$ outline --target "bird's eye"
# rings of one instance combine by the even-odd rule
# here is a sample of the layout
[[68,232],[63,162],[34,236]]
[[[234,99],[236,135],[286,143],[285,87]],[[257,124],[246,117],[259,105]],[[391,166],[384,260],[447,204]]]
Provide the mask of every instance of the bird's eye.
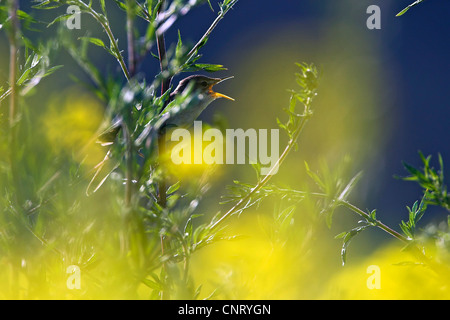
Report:
[[208,85],[206,81],[204,81],[200,84],[204,87],[208,87],[206,86]]

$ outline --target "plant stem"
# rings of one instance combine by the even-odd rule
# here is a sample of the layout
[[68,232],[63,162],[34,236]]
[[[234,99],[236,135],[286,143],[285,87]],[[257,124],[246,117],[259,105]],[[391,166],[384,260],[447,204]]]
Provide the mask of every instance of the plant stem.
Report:
[[[276,189],[277,193],[290,194],[288,193],[299,195],[302,197],[307,196],[312,196],[320,198],[329,198],[329,195],[322,193],[306,192],[297,190],[283,189]],[[376,219],[375,226],[381,229],[396,238],[406,243],[411,241],[406,237],[391,228],[380,221]],[[368,213],[367,213],[356,206],[352,204],[347,201],[341,201],[337,204],[344,206],[369,221],[372,220]]]
[[[16,157],[17,153],[17,126],[16,119],[18,110],[17,109],[17,51],[17,43],[19,24],[17,15],[18,5],[18,0],[9,0],[9,17],[11,21],[11,28],[9,36],[10,51],[9,72],[9,80],[11,88],[9,102],[9,158],[12,178],[16,193],[16,200],[19,205],[23,203],[20,195],[21,189],[18,174]],[[12,296],[18,297],[19,291],[16,285],[13,285],[11,292]],[[13,267],[12,274],[13,282],[17,282],[18,272]]]
[[17,15],[18,5],[17,0],[11,0],[9,11],[9,16],[11,20],[11,33],[9,37],[10,47],[10,59],[9,64],[10,68],[9,73],[9,80],[11,88],[10,96],[9,119],[9,125],[11,130],[13,128],[16,120],[17,110],[17,51],[18,50],[17,45],[18,19]]
[[132,144],[133,144],[130,136],[129,130],[127,126],[123,124],[124,137],[126,142],[125,160],[126,162],[126,174],[125,197],[125,207],[130,208],[131,206],[133,190],[133,160],[132,153],[133,149]]
[[[131,207],[132,196],[133,192],[133,143],[129,129],[127,125],[123,122],[124,135],[126,142],[126,150],[125,154],[126,168],[126,175],[125,198],[125,204],[127,208]],[[129,71],[127,79],[133,77],[136,71],[135,64],[134,38],[133,34],[134,26],[134,17],[132,4],[130,0],[128,0],[126,29],[127,29],[127,40],[128,56],[129,66],[128,64]],[[125,111],[128,113],[127,118],[131,119],[132,110],[130,109]]]
[[0,108],[1,106],[1,102],[8,97],[11,93],[12,89],[10,87],[8,90],[3,93],[0,97]]
[[301,120],[297,126],[292,136],[283,152],[276,162],[274,166],[270,169],[268,174],[256,184],[256,186],[243,198],[230,209],[220,218],[211,225],[210,228],[212,230],[216,228],[221,224],[228,218],[240,210],[242,210],[242,206],[246,205],[251,199],[260,189],[264,187],[276,171],[281,165],[289,153],[295,146],[298,138],[302,130],[310,116],[309,103],[305,108],[305,112],[302,116]]
[[186,62],[187,63],[191,60],[196,52],[204,43],[207,38],[208,38],[219,23],[225,16],[230,9],[236,4],[238,0],[234,0],[232,4],[230,4],[228,8],[225,10],[222,9],[220,13],[205,33],[196,44],[190,51],[188,54],[188,58]]
[[[156,31],[157,45],[162,78],[161,85],[161,97],[165,94],[169,88],[171,80],[171,75],[166,74],[168,66],[164,33]],[[163,171],[158,185],[158,204],[163,208],[165,208],[167,203],[166,186],[165,175]],[[159,159],[163,156],[165,148],[165,130],[158,130],[158,147]],[[170,244],[167,238],[162,233],[160,237],[161,247],[161,256],[164,256],[166,249],[168,249]],[[170,299],[170,291],[164,288],[161,292],[161,299],[166,300]],[[159,0],[158,15],[162,12],[161,11],[165,4],[165,0]],[[167,274],[167,263],[163,262],[163,268]],[[170,287],[169,280],[167,280],[167,286]],[[164,110],[165,106],[160,111]]]
[[[156,30],[157,34],[157,43],[160,65],[161,72],[162,76],[161,89],[161,96],[165,94],[169,88],[171,80],[170,76],[165,74],[167,71],[168,63],[167,59],[164,33],[159,33]],[[163,209],[166,205],[167,200],[166,189],[166,184],[164,175],[163,173],[158,186],[158,203]],[[165,140],[165,134],[164,129],[158,133],[158,142],[159,156],[162,156],[164,152]],[[164,5],[165,0],[162,0],[160,5],[158,9],[158,14],[160,13]]]
[[[158,204],[163,208],[165,208],[167,203],[166,187],[166,183],[164,175],[164,173],[163,172],[159,182],[158,189]],[[165,150],[165,131],[163,128],[158,134],[158,143],[159,155],[160,159],[163,155]]]
[[[406,243],[410,242],[410,240],[406,237],[394,230],[389,227],[380,221],[376,219],[376,226],[396,238]],[[340,201],[341,204],[354,212],[367,219],[370,221],[370,215],[365,212],[359,208],[350,203],[346,201]]]
[[[167,70],[168,66],[168,62],[167,58],[165,40],[164,32],[160,32],[156,29],[157,43],[158,53],[162,78],[161,89],[161,95],[162,95],[168,90],[170,85],[171,79],[170,75],[168,75],[164,74],[169,70]],[[160,14],[165,2],[166,1],[162,0],[160,5],[158,9],[158,14]]]
[[108,22],[105,17],[96,12],[91,6],[87,4],[80,0],[71,3],[77,5],[81,5],[87,13],[88,13],[96,20],[100,23],[107,35],[110,41],[111,47],[112,45],[112,50],[111,50],[114,54],[119,63],[127,81],[129,81],[131,77],[126,65],[125,61],[119,49],[115,38],[110,27]]
[[131,1],[129,0],[128,0],[127,21],[127,27],[126,25],[127,33],[127,38],[128,60],[128,68],[130,76],[132,77],[135,75],[136,71],[136,58],[134,40],[134,17],[135,19],[134,13],[134,9]]
[[[378,220],[375,221],[375,226],[381,229],[404,243],[413,245],[407,247],[413,255],[423,263],[427,265],[438,274],[447,278],[448,278],[448,269],[445,265],[438,263],[432,259],[426,256],[426,255],[415,242],[414,240],[406,237],[394,230],[389,227]],[[370,218],[368,214],[362,210],[346,201],[340,201],[340,203],[349,209],[360,215],[365,218]]]
[[21,204],[23,203],[21,183],[20,184],[18,165],[16,157],[18,153],[18,146],[17,142],[18,138],[18,117],[19,111],[17,85],[17,70],[18,48],[17,42],[19,35],[19,22],[17,14],[19,7],[18,0],[10,0],[9,15],[11,22],[11,28],[9,36],[10,49],[9,74],[10,91],[9,98],[9,142],[10,150],[9,158],[12,175],[13,183],[15,186],[16,192],[15,196],[18,203]]

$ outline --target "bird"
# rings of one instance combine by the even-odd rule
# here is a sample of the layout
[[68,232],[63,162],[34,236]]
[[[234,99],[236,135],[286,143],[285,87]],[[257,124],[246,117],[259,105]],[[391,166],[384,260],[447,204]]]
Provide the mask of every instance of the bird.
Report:
[[[158,134],[158,142],[161,143],[164,136],[165,129],[169,127],[179,127],[186,128],[190,127],[202,112],[216,99],[222,98],[233,101],[236,100],[224,94],[213,91],[214,86],[227,80],[235,77],[233,76],[222,78],[213,78],[198,74],[189,76],[181,80],[175,90],[170,94],[165,106],[154,123]],[[111,159],[111,150],[109,150],[103,160],[94,168],[96,171],[86,190],[87,195],[91,194],[91,188],[95,186],[92,193],[95,193],[105,181],[110,174],[118,167],[119,162],[112,166],[104,176],[100,174],[107,161]],[[122,121],[119,116],[106,131],[105,129],[97,138],[97,142],[103,146],[108,146],[113,145],[122,127]],[[143,137],[149,136],[152,126],[147,126],[144,131],[138,139],[139,141]],[[182,101],[182,106],[179,105],[178,101]]]
[[[187,77],[181,80],[176,88],[170,95],[165,107],[160,114],[161,121],[159,121],[160,130],[170,127],[177,127],[186,128],[190,127],[205,109],[216,99],[223,98],[228,100],[235,101],[235,99],[224,94],[213,91],[214,86],[227,80],[234,78],[234,76],[223,78],[213,78],[202,75],[196,74]],[[97,142],[104,146],[113,144],[121,128],[121,121],[120,118],[98,136]],[[177,98],[193,93],[192,97],[181,107],[177,103]]]
[[[213,91],[214,86],[227,80],[234,78],[233,76],[224,78],[212,78],[201,75],[192,75],[180,81],[174,92],[171,93],[169,99],[169,105],[163,110],[162,114],[171,113],[165,123],[166,126],[173,126],[186,128],[191,126],[201,113],[215,100],[219,98],[224,98],[228,100],[235,101],[235,99],[221,93]],[[189,101],[181,108],[175,104],[170,104],[179,97],[190,92],[195,93]]]

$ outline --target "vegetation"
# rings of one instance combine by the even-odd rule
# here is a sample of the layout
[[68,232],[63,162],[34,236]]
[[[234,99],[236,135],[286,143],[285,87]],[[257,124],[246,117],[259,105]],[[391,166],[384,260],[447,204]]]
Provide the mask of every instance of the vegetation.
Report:
[[[214,176],[214,166],[202,166],[200,179],[186,179],[171,165],[158,132],[164,122],[163,112],[173,91],[172,78],[184,72],[213,72],[226,70],[223,65],[202,62],[202,51],[222,19],[236,7],[238,0],[225,0],[218,4],[217,16],[199,39],[190,44],[179,30],[177,43],[166,47],[164,35],[171,29],[176,21],[197,6],[208,5],[215,11],[215,5],[208,0],[141,1],[123,0],[90,2],[79,0],[35,0],[34,9],[54,11],[74,4],[83,15],[91,17],[103,34],[74,38],[64,23],[73,18],[72,14],[59,15],[45,27],[57,28],[58,40],[35,40],[32,34],[44,24],[19,8],[17,0],[3,1],[0,10],[0,27],[8,35],[10,54],[8,80],[0,89],[0,208],[1,298],[121,298],[178,299],[215,298],[221,285],[207,293],[197,281],[194,258],[200,249],[235,240],[239,235],[230,234],[227,228],[233,219],[267,201],[275,202],[273,215],[265,225],[273,243],[291,243],[301,255],[314,245],[315,237],[298,213],[308,207],[314,214],[314,225],[323,221],[331,229],[338,207],[356,213],[362,220],[352,229],[337,235],[343,242],[341,252],[342,264],[346,263],[350,241],[364,230],[376,227],[398,240],[413,253],[418,263],[429,266],[446,280],[448,260],[431,257],[425,247],[449,249],[450,219],[445,218],[446,228],[420,230],[420,222],[430,206],[437,206],[448,215],[450,208],[450,198],[444,179],[444,160],[438,155],[439,169],[434,169],[430,157],[419,154],[424,167],[419,169],[405,163],[409,176],[401,179],[418,183],[424,196],[407,209],[408,221],[401,221],[398,231],[379,220],[375,209],[366,211],[353,204],[349,199],[362,174],[346,179],[340,168],[334,171],[324,164],[319,172],[315,164],[305,163],[305,169],[317,190],[301,190],[272,183],[272,175],[260,175],[261,164],[253,163],[257,180],[252,183],[234,182],[217,212],[201,214],[199,210]],[[285,120],[277,119],[278,128],[287,135],[287,142],[274,168],[282,166],[289,153],[297,151],[300,135],[313,114],[313,102],[319,91],[320,73],[315,64],[299,63],[295,77],[298,87],[291,91]],[[43,115],[33,107],[33,97],[38,96],[40,81],[48,76],[63,77],[61,66],[53,65],[53,54],[65,49],[90,79],[89,87],[97,99],[82,95],[82,102],[55,101]],[[125,45],[114,33],[107,8],[113,4],[123,10],[126,32]],[[101,47],[117,62],[117,72],[104,70],[104,66],[96,65],[88,52],[88,47]],[[73,265],[78,266],[83,277],[82,289],[68,290],[66,269]],[[143,61],[148,57],[157,59],[161,70],[150,80],[142,75]],[[193,97],[189,94],[178,96],[174,102],[182,111]],[[97,144],[98,135],[114,131],[112,143]],[[305,236],[300,242],[292,231],[299,226]],[[86,81],[74,79],[85,86]]]

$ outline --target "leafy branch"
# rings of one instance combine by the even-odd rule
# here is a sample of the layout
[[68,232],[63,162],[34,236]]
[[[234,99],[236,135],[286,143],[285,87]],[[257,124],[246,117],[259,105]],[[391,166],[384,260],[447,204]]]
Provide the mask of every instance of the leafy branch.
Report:
[[[286,188],[280,188],[274,185],[265,186],[256,191],[254,197],[254,203],[258,203],[270,196],[284,197],[296,202],[301,201],[307,197],[312,198],[316,198],[322,201],[321,206],[320,215],[325,218],[328,227],[331,227],[332,219],[334,213],[337,208],[341,206],[346,208],[360,216],[363,220],[359,221],[360,225],[354,228],[349,231],[338,234],[335,238],[343,238],[343,244],[341,252],[342,263],[345,264],[346,260],[347,249],[352,239],[360,233],[370,227],[376,227],[382,230],[401,241],[407,243],[411,240],[378,220],[376,216],[376,210],[366,212],[348,201],[347,198],[356,185],[359,179],[360,173],[355,176],[346,184],[337,183],[333,185],[309,169],[309,166],[305,163],[308,174],[319,187],[322,192],[309,192]],[[235,186],[228,189],[232,192],[228,197],[229,201],[233,201],[242,197],[242,195],[251,192],[256,186],[235,182]]]
[[206,43],[213,31],[228,12],[239,0],[227,0],[220,4],[220,12],[217,17],[210,26],[204,34],[196,44],[189,52],[187,55],[187,59],[184,65],[188,65],[197,54],[198,52]]
[[425,195],[420,203],[417,200],[413,205],[411,209],[408,205],[408,207],[407,207],[409,215],[409,219],[407,222],[403,221],[401,222],[400,226],[402,230],[408,237],[408,239],[412,239],[411,240],[415,238],[415,233],[416,227],[419,221],[423,216],[426,210],[425,198],[426,198],[427,193],[426,191]]
[[416,182],[425,190],[423,201],[427,204],[441,207],[450,212],[450,195],[444,181],[444,166],[442,156],[438,154],[439,169],[437,170],[430,166],[431,156],[425,157],[422,152],[418,152],[423,164],[423,169],[421,170],[414,167],[407,163],[403,163],[405,168],[410,174],[410,176],[402,178],[403,180]]
[[[262,177],[259,171],[260,165],[254,164],[254,168],[258,170],[258,181],[256,185],[247,185],[236,182],[236,188],[228,187],[235,190],[240,195],[233,197],[229,197],[227,202],[235,202],[233,206],[223,214],[219,213],[211,219],[209,223],[202,224],[193,229],[193,221],[194,215],[188,218],[180,234],[174,234],[172,239],[176,239],[185,249],[172,252],[172,261],[188,260],[191,254],[201,248],[221,240],[228,240],[235,237],[226,236],[223,232],[226,226],[225,221],[230,217],[241,213],[264,198],[264,193],[271,187],[268,182],[284,161],[290,152],[297,147],[297,140],[305,125],[312,115],[312,103],[314,98],[317,94],[319,72],[313,64],[297,64],[301,71],[296,74],[297,83],[300,87],[300,90],[291,90],[290,107],[284,111],[288,114],[288,121],[283,124],[279,123],[280,127],[288,134],[289,140],[282,154],[266,175]],[[293,210],[287,210],[284,216],[284,221],[290,221],[286,217],[293,213]],[[303,107],[303,112],[299,114],[296,108],[299,102]],[[172,228],[181,229],[178,223],[172,223]],[[194,199],[190,204],[197,203],[197,199]]]
[[[285,125],[278,121],[280,127],[286,131],[289,137],[287,145],[279,158],[272,167],[267,174],[244,196],[242,196],[236,204],[218,219],[213,221],[209,227],[211,231],[222,225],[225,220],[231,216],[241,212],[251,206],[254,202],[254,198],[258,193],[268,182],[272,176],[285,160],[287,156],[297,145],[297,140],[305,125],[312,115],[312,103],[314,98],[317,94],[318,81],[319,73],[317,69],[314,65],[296,63],[300,69],[300,73],[296,73],[296,80],[301,89],[300,91],[291,91],[290,108],[285,110],[289,118]],[[297,113],[295,108],[299,101],[303,106],[303,113]]]
[[[92,8],[92,0],[87,3],[81,0],[36,0],[37,4],[33,7],[43,9],[52,9],[64,5],[75,5],[79,6],[80,10],[90,15],[100,24],[107,35],[110,43],[108,47],[101,39],[95,38],[87,38],[90,42],[105,49],[109,53],[116,58],[122,70],[126,80],[130,80],[131,76],[129,72],[121,50],[119,48],[118,41],[115,37],[111,29],[106,13],[105,4],[104,0],[101,1],[103,13],[99,13]],[[68,19],[71,15],[64,15],[56,18],[50,25],[57,21]]]

